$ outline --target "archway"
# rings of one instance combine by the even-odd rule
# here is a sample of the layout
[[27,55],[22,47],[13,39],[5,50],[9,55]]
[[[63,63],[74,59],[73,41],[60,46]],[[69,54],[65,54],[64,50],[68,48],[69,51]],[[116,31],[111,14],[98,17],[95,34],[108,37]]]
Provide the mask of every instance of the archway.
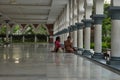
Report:
[[47,26],[43,24],[39,24],[36,28],[35,30],[37,39],[37,42],[48,42],[48,36],[49,34]]
[[23,30],[24,40],[26,42],[34,42],[35,34],[35,29],[33,25],[32,24],[28,24],[28,26],[27,24]]
[[23,38],[22,32],[23,28],[18,24],[16,24],[12,26],[11,31],[11,41],[14,42],[22,42],[22,36]]
[[[3,42],[6,41],[6,39],[9,41],[9,37],[10,37],[10,26],[9,25],[8,26],[6,24],[3,24],[0,26],[0,40]],[[8,27],[8,28],[7,27]],[[7,30],[8,29],[8,30]]]

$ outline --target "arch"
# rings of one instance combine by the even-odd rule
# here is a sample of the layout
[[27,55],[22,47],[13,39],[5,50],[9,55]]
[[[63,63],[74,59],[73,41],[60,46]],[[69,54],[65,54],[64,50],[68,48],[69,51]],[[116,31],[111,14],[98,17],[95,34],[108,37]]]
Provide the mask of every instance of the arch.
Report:
[[34,34],[35,32],[35,28],[33,24],[27,24],[23,30],[23,34]]
[[[0,30],[0,34],[6,34],[6,24],[5,23],[1,25]],[[8,24],[8,29],[9,27],[8,32],[10,35],[10,26]]]
[[[49,35],[49,31],[46,25],[44,24],[39,24],[36,28],[35,30],[36,34],[42,34]],[[39,32],[41,31],[42,28],[43,30],[43,32]]]
[[[22,30],[23,30],[22,26],[18,24],[14,24],[12,28],[11,29],[11,34],[22,34]],[[15,28],[16,28],[16,29],[15,30]]]

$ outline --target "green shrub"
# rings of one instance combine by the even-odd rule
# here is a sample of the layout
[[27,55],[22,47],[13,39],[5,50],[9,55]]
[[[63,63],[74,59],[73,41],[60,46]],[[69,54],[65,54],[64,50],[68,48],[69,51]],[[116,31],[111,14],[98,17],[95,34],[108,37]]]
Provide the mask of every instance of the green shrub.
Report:
[[[103,49],[110,48],[111,48],[111,44],[106,42],[102,42],[102,47]],[[91,43],[90,48],[93,49],[94,49],[94,43]]]
[[108,46],[107,42],[102,42],[102,48],[108,48]]
[[90,46],[91,49],[94,49],[94,43],[91,43]]

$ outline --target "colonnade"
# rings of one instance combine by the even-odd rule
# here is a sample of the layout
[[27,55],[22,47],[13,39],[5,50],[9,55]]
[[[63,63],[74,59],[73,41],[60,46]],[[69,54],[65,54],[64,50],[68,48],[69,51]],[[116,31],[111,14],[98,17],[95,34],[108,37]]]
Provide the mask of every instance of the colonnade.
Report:
[[[25,26],[23,26],[22,24],[13,24],[13,25],[9,24],[10,20],[4,20],[5,23],[3,23],[0,25],[0,27],[5,26],[6,27],[6,30],[5,30],[6,32],[5,32],[5,38],[6,40],[5,41],[6,41],[6,43],[8,43],[11,42],[12,43],[13,42],[13,36],[12,35],[14,35],[13,30],[14,29],[15,25],[19,25],[20,28],[21,28],[21,31],[20,34],[15,34],[15,35],[22,35],[22,41],[24,43],[25,42],[25,35],[24,34],[25,34],[25,31],[28,26],[28,25],[32,25],[33,26],[33,30],[34,30],[35,34],[34,34],[34,42],[36,43],[36,42],[38,42],[38,39],[37,39],[37,34],[39,34],[39,32],[40,30],[38,28],[40,28],[40,26],[41,24],[37,24],[36,28],[35,25],[32,25],[32,24],[24,24]],[[49,29],[47,29],[47,26],[44,25],[44,27],[46,27],[46,30],[48,34],[46,36],[47,37],[47,42],[49,42],[50,38],[51,38],[50,36],[53,36],[49,33],[50,32],[50,30],[53,30],[51,29],[49,30]],[[11,34],[13,34],[11,35]],[[11,35],[11,36],[10,35]],[[10,37],[9,37],[10,36]]]
[[[54,33],[57,37],[58,35],[60,36],[62,40],[62,45],[63,43],[63,41],[66,40],[66,37],[62,37],[64,36],[64,34],[70,35],[72,37],[73,41],[73,46],[78,48],[80,49],[84,49],[83,55],[86,54],[90,55],[89,54],[90,50],[91,36],[91,25],[94,24],[94,51],[95,51],[93,55],[92,54],[92,58],[101,58],[103,57],[102,50],[102,22],[105,17],[104,13],[104,0],[69,0],[69,1],[63,11],[59,17],[56,21],[54,25]],[[120,61],[120,35],[120,15],[120,0],[111,0],[111,4],[109,9],[109,13],[112,20],[111,37],[111,56],[110,61],[111,63],[115,63]],[[93,13],[93,5],[95,9]]]

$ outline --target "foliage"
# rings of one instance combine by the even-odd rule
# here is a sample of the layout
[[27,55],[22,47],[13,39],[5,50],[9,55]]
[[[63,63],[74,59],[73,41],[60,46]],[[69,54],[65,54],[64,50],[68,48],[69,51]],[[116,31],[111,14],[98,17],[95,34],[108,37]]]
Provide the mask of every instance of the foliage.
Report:
[[7,26],[3,25],[0,30],[0,34],[6,34],[6,27]]
[[[107,42],[102,42],[102,48],[104,49],[109,48],[110,49],[111,48],[111,44]],[[91,43],[90,46],[91,49],[94,49],[94,43]]]
[[28,25],[27,30],[26,28],[25,34],[34,34],[33,27],[30,25]]
[[111,18],[110,18],[108,13],[108,9],[110,5],[111,4],[104,4],[104,13],[106,16],[107,17],[103,20],[102,29],[102,36],[103,42],[106,42],[111,43],[109,42],[111,37],[111,35],[110,37],[111,33]]
[[90,46],[91,49],[94,49],[94,43],[91,43]]
[[17,24],[13,29],[13,33],[17,34],[19,32],[20,28],[19,24],[18,26]]
[[45,26],[41,24],[38,30],[39,30],[37,34],[42,34],[47,35],[48,34],[46,28],[44,27]]

